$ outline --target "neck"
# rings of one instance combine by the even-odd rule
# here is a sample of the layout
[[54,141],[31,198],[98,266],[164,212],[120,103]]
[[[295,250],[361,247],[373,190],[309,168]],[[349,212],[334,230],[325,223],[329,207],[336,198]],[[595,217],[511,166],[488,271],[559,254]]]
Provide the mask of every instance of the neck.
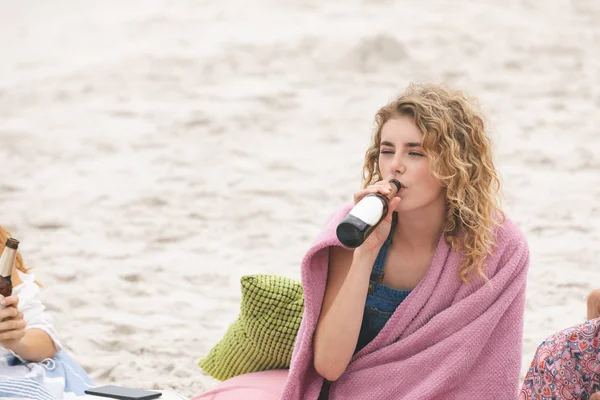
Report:
[[444,227],[446,219],[446,206],[444,198],[440,198],[441,201],[436,201],[424,207],[408,212],[398,214],[398,218],[397,227],[394,233],[394,239],[399,240],[415,250],[435,251]]

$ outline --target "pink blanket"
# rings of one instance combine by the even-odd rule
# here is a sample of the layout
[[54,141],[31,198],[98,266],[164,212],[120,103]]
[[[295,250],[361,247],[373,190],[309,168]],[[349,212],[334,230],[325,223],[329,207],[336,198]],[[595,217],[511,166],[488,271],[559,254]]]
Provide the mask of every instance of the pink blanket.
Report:
[[[441,237],[431,265],[425,277],[401,304],[377,337],[353,357],[344,374],[331,384],[330,399],[411,399],[473,400],[478,399],[517,399],[521,360],[526,278],[529,262],[529,250],[526,240],[515,224],[508,220],[498,230],[495,250],[487,260],[487,275],[491,282],[491,286],[479,278],[468,285],[458,279],[459,256]],[[313,338],[324,294],[327,276],[329,246],[342,246],[335,234],[335,228],[350,209],[346,206],[331,218],[303,260],[302,279],[305,295],[305,311],[295,346],[288,378],[282,398],[286,400],[316,400],[324,379],[314,370],[313,355]]]

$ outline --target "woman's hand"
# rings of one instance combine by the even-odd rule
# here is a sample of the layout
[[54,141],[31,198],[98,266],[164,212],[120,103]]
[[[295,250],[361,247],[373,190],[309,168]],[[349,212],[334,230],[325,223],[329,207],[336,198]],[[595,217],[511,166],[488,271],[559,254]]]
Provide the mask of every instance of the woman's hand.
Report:
[[18,306],[19,300],[17,296],[11,296],[0,299],[0,304],[6,308],[0,309],[0,342],[5,348],[10,350],[14,349],[25,335],[25,328],[26,324],[23,318],[23,313],[18,310]]
[[[357,249],[357,250],[371,253],[372,252],[378,252],[381,247],[387,238],[390,232],[392,220],[392,214],[399,204],[401,200],[399,197],[394,197],[389,203],[388,212],[384,219]],[[354,203],[356,204],[367,195],[370,194],[379,193],[387,197],[391,193],[392,185],[387,181],[380,181],[364,189],[359,191],[354,194]]]
[[592,291],[588,298],[587,305],[587,320],[595,319],[600,317],[600,289],[595,289],[597,290]]

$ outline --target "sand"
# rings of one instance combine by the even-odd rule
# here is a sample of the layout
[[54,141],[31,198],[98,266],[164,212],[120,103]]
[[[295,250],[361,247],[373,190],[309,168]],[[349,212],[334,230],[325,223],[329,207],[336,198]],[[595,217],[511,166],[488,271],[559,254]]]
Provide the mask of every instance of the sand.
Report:
[[241,275],[269,272],[299,279],[300,260],[329,214],[350,198],[360,185],[363,154],[369,141],[375,111],[412,81],[444,82],[478,96],[488,115],[504,189],[506,210],[528,237],[531,248],[522,373],[526,370],[538,343],[553,332],[585,320],[585,296],[600,284],[600,202],[600,117],[600,3],[594,0],[514,0],[393,2],[384,0],[356,1],[273,0],[241,1],[22,1],[0,0],[0,190],[1,220],[22,242],[22,251],[44,287],[44,298],[66,347],[99,384],[112,383],[137,387],[172,389],[190,397],[216,385],[196,364],[220,338],[239,311]]

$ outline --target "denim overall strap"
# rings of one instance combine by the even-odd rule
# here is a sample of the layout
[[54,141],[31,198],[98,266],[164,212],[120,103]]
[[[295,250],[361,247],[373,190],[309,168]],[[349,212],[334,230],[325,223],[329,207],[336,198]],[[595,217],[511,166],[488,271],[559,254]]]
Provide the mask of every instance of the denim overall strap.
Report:
[[397,214],[395,211],[392,216],[392,222],[390,230],[388,237],[382,246],[378,254],[373,267],[370,280],[379,283],[383,282],[384,274],[385,274],[384,270],[388,252],[390,245],[391,245],[394,232],[397,222]]

